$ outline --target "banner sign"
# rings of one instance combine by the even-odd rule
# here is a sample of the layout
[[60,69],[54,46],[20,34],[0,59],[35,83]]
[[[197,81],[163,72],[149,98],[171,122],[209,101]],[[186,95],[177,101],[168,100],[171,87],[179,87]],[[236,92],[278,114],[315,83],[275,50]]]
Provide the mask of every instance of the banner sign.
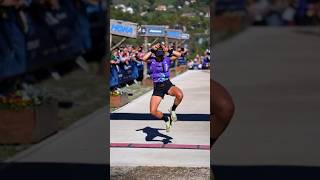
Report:
[[171,29],[167,29],[166,32],[166,36],[171,39],[181,39],[182,31],[180,30]]
[[185,33],[182,33],[181,35],[181,39],[186,40],[188,40],[190,37],[190,35]]
[[126,37],[135,38],[137,37],[137,25],[138,24],[129,22],[118,20],[112,20],[111,18],[110,23],[110,33],[112,34]]
[[29,16],[29,19],[28,19],[30,30],[26,37],[27,63],[27,70],[32,71],[36,69],[49,66],[65,61],[70,60],[82,54],[82,52],[86,47],[85,43],[87,37],[83,31],[85,26],[79,26],[76,16],[75,12],[68,5],[68,1],[64,1],[64,6],[58,11],[50,11],[43,9],[38,9],[39,18],[35,20]]
[[166,26],[152,25],[142,25],[139,30],[139,35],[142,36],[160,37],[164,37],[165,36],[165,32]]

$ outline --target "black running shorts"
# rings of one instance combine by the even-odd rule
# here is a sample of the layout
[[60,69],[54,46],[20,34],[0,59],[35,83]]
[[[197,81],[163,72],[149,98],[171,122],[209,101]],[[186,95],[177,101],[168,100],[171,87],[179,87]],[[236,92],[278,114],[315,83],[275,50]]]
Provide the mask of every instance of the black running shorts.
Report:
[[165,94],[168,94],[169,89],[174,86],[176,86],[169,80],[167,80],[163,82],[154,82],[154,88],[152,96],[159,96],[163,98],[164,98]]

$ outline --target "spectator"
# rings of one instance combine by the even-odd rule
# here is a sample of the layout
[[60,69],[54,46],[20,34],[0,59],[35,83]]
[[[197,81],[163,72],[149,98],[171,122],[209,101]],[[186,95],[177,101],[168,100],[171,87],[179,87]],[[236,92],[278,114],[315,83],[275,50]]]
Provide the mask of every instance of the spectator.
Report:
[[295,24],[294,20],[296,12],[293,2],[292,1],[289,5],[289,6],[286,7],[282,14],[282,20],[283,20],[285,25],[293,25]]
[[256,0],[250,3],[248,10],[249,12],[253,18],[253,24],[256,25],[264,25],[266,24],[266,20],[265,18],[270,8],[270,6],[269,1],[265,0]]
[[249,15],[252,19],[254,25],[284,25],[288,26],[293,25],[316,25],[320,24],[320,1],[300,0],[284,0],[280,1],[276,0],[251,0],[248,4],[248,11]]

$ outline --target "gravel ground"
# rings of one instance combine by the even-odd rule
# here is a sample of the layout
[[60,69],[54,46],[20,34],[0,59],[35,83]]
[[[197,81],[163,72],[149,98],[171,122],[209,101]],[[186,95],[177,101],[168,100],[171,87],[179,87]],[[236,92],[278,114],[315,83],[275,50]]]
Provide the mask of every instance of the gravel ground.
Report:
[[209,168],[197,167],[193,168],[181,167],[144,167],[138,166],[140,167],[111,167],[110,172],[111,170],[111,180],[166,180],[210,180],[210,170]]

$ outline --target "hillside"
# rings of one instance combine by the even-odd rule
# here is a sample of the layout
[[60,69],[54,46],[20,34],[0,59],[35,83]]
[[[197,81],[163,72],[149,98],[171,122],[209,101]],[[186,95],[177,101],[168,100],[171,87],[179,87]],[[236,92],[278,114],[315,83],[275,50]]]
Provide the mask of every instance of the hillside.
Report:
[[[112,19],[116,19],[121,20],[135,22],[142,25],[150,24],[155,25],[169,25],[170,28],[183,30],[191,35],[191,38],[188,43],[191,50],[191,54],[194,55],[197,53],[202,53],[205,49],[209,47],[210,29],[209,4],[209,0],[204,0],[200,1],[194,0],[187,1],[175,0],[137,0],[133,1],[129,0],[113,0],[111,6],[111,11],[110,15]],[[135,44],[135,43],[140,44],[142,43],[142,38],[137,40],[129,40],[129,42]],[[159,10],[157,12],[156,8],[166,8]]]

